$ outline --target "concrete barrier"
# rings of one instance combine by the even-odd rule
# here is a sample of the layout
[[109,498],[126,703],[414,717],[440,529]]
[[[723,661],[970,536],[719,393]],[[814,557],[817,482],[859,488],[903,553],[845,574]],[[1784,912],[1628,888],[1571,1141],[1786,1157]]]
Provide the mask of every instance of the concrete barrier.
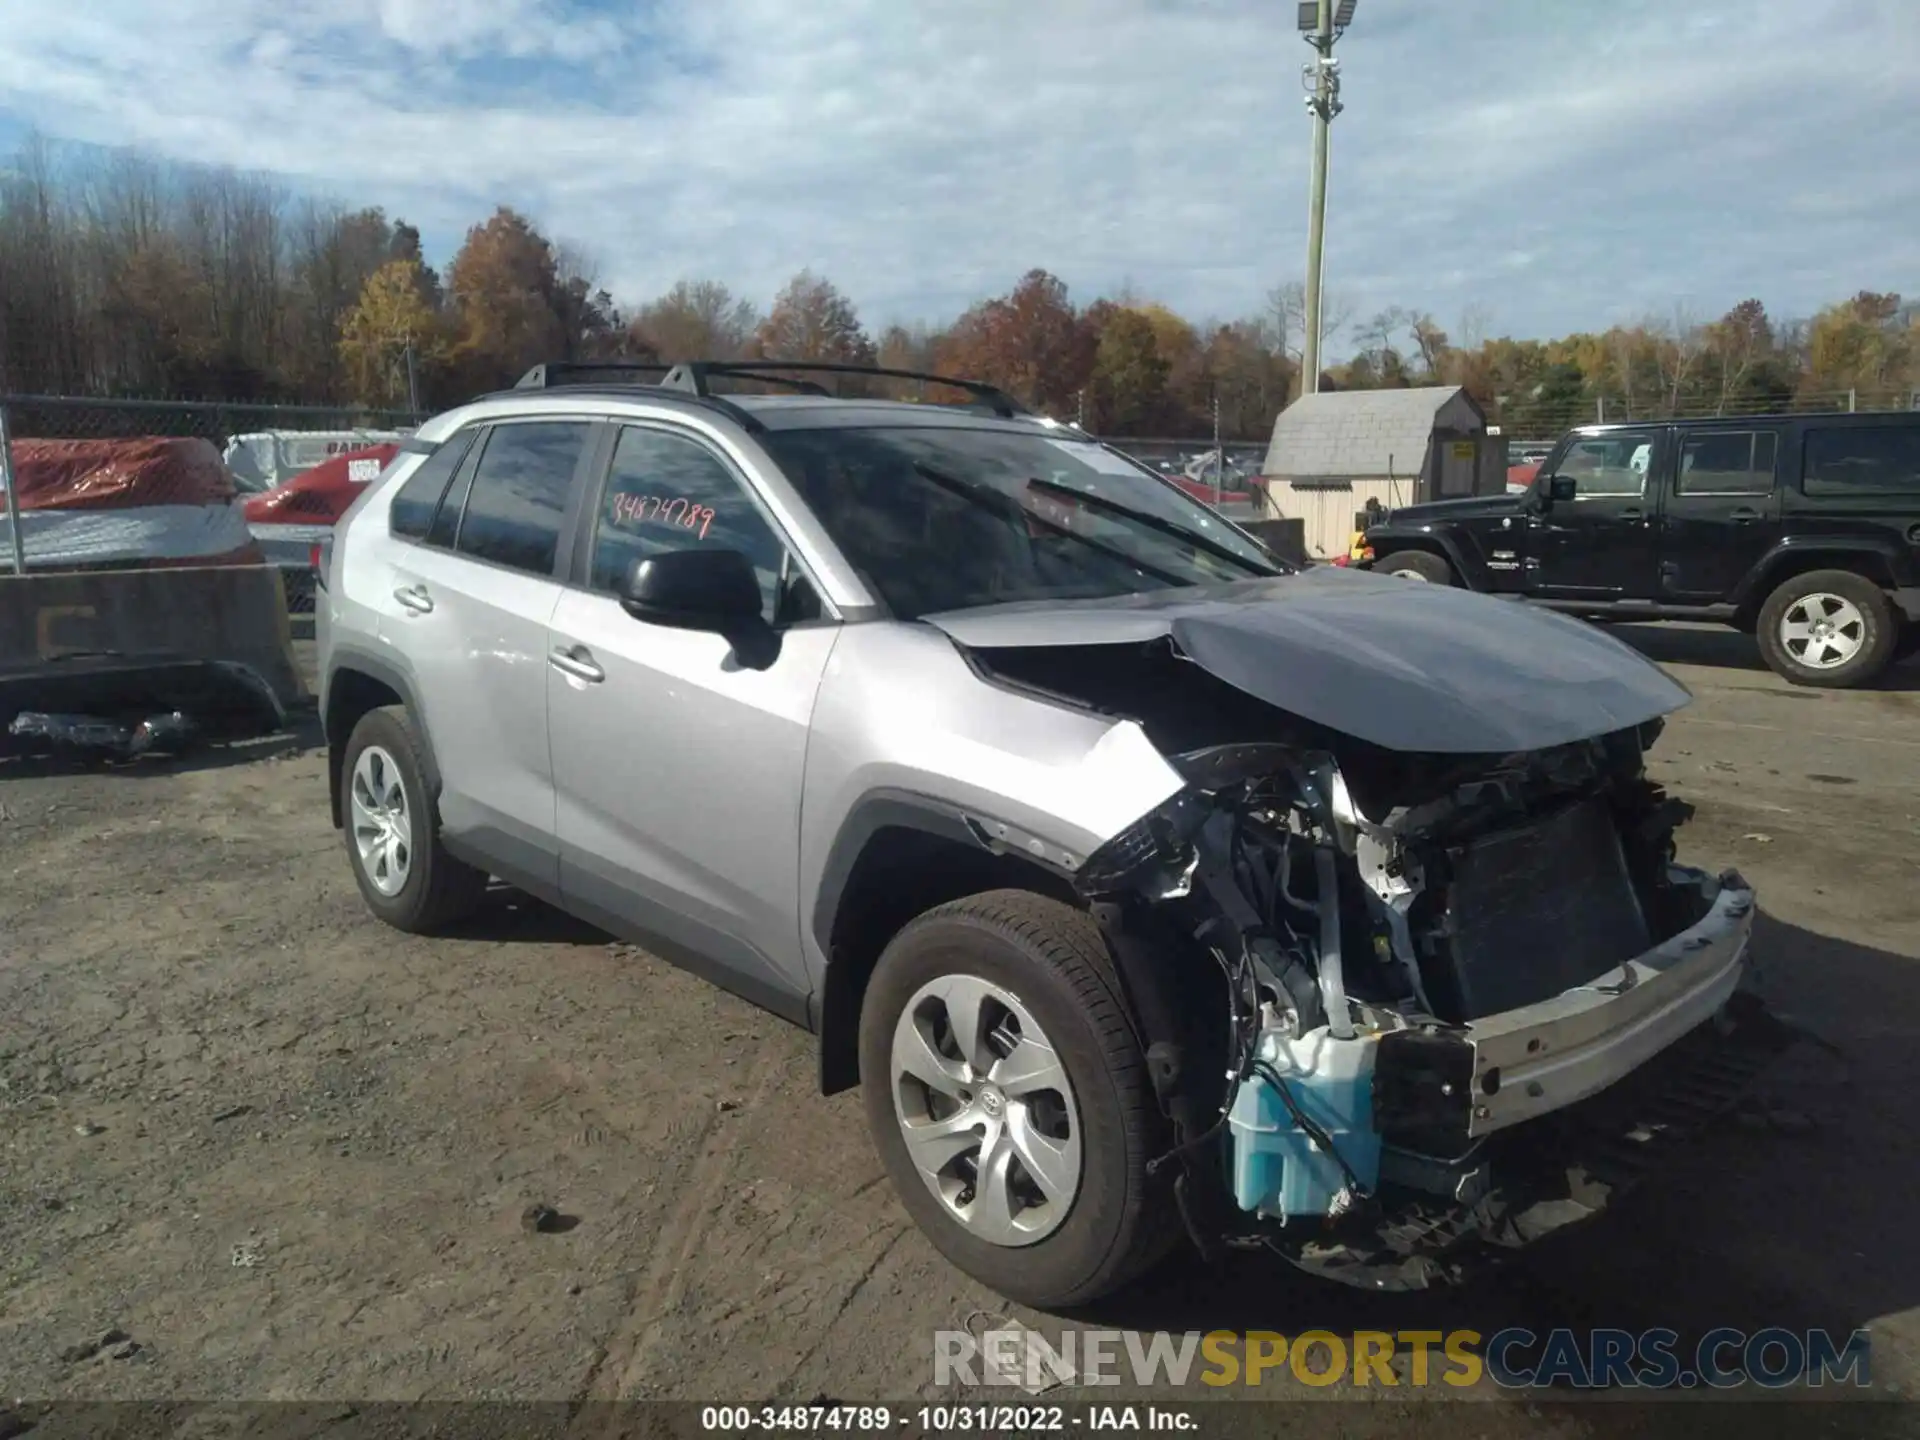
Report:
[[282,580],[276,568],[264,565],[223,565],[0,575],[0,710],[76,710],[91,714],[104,705],[187,708],[196,703],[224,710],[235,718],[270,708],[279,718],[309,697],[294,657]]

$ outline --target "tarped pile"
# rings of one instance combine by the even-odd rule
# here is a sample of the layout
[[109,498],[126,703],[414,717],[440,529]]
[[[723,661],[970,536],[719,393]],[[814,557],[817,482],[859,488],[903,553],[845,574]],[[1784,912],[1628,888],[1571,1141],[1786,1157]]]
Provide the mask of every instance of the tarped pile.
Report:
[[250,497],[244,503],[244,513],[257,539],[294,538],[292,531],[300,532],[299,538],[324,538],[357,497],[400,452],[398,444],[383,444],[338,455],[297,475],[273,489]]
[[[259,564],[263,559],[236,504],[234,480],[214,447],[204,439],[152,438],[109,440],[23,440],[12,445],[13,472],[28,570],[192,564]],[[0,556],[9,552],[11,541],[4,507],[0,507]]]

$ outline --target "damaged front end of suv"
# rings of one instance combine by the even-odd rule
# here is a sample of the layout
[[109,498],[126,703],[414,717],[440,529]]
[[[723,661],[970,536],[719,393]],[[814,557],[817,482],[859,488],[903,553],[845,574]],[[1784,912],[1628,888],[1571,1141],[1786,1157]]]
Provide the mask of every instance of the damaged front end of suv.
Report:
[[1106,931],[1176,1143],[1151,1169],[1171,1172],[1185,1223],[1200,1247],[1267,1246],[1306,1270],[1372,1288],[1412,1288],[1462,1278],[1475,1262],[1593,1215],[1734,1099],[1787,1038],[1748,987],[1755,894],[1742,877],[1677,864],[1674,832],[1692,812],[1647,778],[1644,757],[1686,691],[1603,635],[1564,633],[1573,650],[1598,642],[1598,667],[1567,661],[1569,694],[1509,694],[1499,714],[1474,714],[1483,686],[1435,682],[1448,666],[1475,662],[1439,640],[1414,667],[1406,647],[1317,690],[1300,682],[1339,641],[1317,631],[1313,587],[1295,579],[1297,605],[1189,610],[1144,639],[1047,624],[1020,635],[1016,618],[979,625],[968,653],[985,678],[1138,722],[1185,783],[1174,795],[1101,845],[1076,868],[1073,882]]

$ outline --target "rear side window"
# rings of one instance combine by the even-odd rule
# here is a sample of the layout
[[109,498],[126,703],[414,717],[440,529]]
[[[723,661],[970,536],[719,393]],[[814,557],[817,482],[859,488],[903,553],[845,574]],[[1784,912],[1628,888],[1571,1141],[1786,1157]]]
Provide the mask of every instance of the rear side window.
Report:
[[491,432],[474,473],[458,533],[456,549],[475,558],[535,574],[551,574],[576,468],[591,429],[585,422],[532,422],[496,426]]
[[1687,435],[1682,444],[1677,488],[1680,494],[1768,494],[1774,485],[1777,438],[1773,431],[1714,431]]
[[470,450],[445,493],[426,537],[426,544],[439,548],[453,549],[477,464],[486,447],[486,441],[483,437]]
[[1810,428],[1806,435],[1802,487],[1806,494],[1836,496],[1898,494],[1920,495],[1920,424]]
[[402,483],[389,508],[390,533],[398,537],[417,540],[426,537],[449,481],[470,447],[476,431],[468,429],[458,432],[440,444]]

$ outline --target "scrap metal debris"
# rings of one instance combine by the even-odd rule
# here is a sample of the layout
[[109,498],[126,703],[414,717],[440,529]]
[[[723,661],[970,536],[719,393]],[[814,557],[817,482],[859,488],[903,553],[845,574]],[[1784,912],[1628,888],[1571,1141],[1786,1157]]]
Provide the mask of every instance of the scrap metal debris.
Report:
[[17,741],[42,742],[39,747],[58,752],[82,752],[129,759],[148,754],[175,755],[189,748],[200,732],[192,718],[179,711],[151,715],[132,725],[92,715],[22,711],[10,722],[7,733]]

